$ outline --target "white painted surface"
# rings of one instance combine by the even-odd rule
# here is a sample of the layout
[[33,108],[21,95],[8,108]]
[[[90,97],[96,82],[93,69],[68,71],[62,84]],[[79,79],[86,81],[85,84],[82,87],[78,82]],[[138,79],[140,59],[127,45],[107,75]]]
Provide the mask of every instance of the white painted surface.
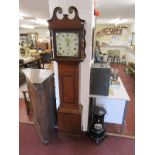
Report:
[[119,100],[104,98],[96,98],[96,102],[98,106],[99,105],[105,108],[107,113],[106,112],[105,118],[105,122],[110,123],[122,124],[124,111],[126,102],[125,100]]
[[[134,0],[95,0],[96,6],[96,7],[100,12],[101,15],[98,17],[105,20],[106,19],[105,23],[114,23],[113,20],[115,19],[119,19],[123,21],[120,22],[128,23],[126,22],[131,22],[127,20],[133,19],[134,21],[135,15],[135,5]],[[124,18],[126,20],[123,20]]]
[[36,84],[41,84],[42,83],[50,77],[53,73],[53,71],[51,70],[45,69],[47,70],[43,69],[39,69],[29,68],[24,68],[26,69],[22,69],[22,71],[26,77],[26,79],[28,79],[31,83]]
[[[85,48],[86,56],[84,62],[80,63],[80,75],[79,80],[80,78],[79,87],[80,102],[83,106],[82,117],[82,123],[81,123],[83,131],[87,131],[88,119],[89,101],[89,90],[90,72],[91,61],[92,49],[92,29],[94,25],[93,19],[94,20],[93,16],[94,12],[94,5],[93,7],[94,2],[89,0],[84,0],[86,1],[80,0],[56,0],[58,1],[49,0],[49,8],[50,18],[52,17],[54,8],[58,6],[63,8],[63,13],[67,13],[68,15],[68,10],[69,6],[74,6],[78,9],[79,15],[80,18],[85,20],[86,22],[85,26],[86,32],[86,38],[85,36],[86,42],[86,50]],[[57,98],[56,102],[57,106],[60,104],[58,92],[58,82],[55,83],[56,87],[56,98]],[[55,71],[57,75],[57,73],[56,68],[55,66]]]
[[125,107],[126,102],[129,101],[130,101],[130,97],[129,97],[123,84],[120,78],[119,77],[120,86],[110,88],[112,91],[111,95],[109,92],[109,96],[94,95],[90,95],[90,97],[95,97],[96,99],[96,104],[102,106],[106,109],[107,113],[105,117],[105,122],[111,123],[122,124],[123,118]]
[[56,61],[53,61],[54,69],[54,73],[55,87],[55,92],[56,104],[57,110],[60,104],[60,100],[59,91],[59,87],[58,74],[58,65]]

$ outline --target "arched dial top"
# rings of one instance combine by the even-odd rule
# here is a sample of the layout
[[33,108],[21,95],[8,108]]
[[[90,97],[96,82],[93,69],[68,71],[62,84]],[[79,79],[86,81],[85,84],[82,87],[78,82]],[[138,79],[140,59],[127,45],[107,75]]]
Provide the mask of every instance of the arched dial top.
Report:
[[[52,46],[54,50],[54,56],[56,60],[64,60],[68,61],[69,60],[76,61],[80,61],[84,60],[85,56],[85,30],[84,28],[85,20],[79,18],[79,16],[77,8],[73,6],[72,6],[68,8],[68,13],[70,14],[63,14],[63,10],[61,7],[57,7],[54,9],[52,18],[49,20],[48,21],[48,27],[50,31],[51,39]],[[72,18],[69,18],[69,15],[72,14]],[[61,14],[62,18],[60,18],[60,16]]]

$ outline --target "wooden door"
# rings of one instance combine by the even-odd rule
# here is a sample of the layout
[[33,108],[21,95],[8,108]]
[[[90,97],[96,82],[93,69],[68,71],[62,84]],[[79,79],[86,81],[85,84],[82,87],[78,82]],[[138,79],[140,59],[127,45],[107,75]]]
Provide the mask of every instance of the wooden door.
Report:
[[79,101],[79,70],[78,63],[60,63],[58,64],[59,76],[60,100],[61,104],[60,106],[65,108],[69,108],[76,109],[78,107]]

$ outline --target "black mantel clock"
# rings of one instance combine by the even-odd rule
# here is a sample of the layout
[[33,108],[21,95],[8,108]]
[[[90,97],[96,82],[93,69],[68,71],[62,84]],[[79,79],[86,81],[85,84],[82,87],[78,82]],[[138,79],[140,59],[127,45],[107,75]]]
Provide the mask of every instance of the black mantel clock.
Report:
[[[85,57],[85,31],[84,27],[85,21],[79,18],[78,11],[75,6],[71,6],[68,10],[69,14],[63,14],[62,8],[58,7],[55,8],[53,12],[53,16],[49,21],[48,19],[51,41],[51,43],[54,50],[54,59],[57,61],[58,65],[59,86],[60,100],[60,106],[58,110],[58,128],[60,132],[63,132],[71,134],[80,134],[81,130],[81,118],[82,106],[79,102],[79,63],[83,61]],[[63,16],[63,18],[59,19],[58,14]],[[69,15],[74,15],[74,17],[70,18]]]

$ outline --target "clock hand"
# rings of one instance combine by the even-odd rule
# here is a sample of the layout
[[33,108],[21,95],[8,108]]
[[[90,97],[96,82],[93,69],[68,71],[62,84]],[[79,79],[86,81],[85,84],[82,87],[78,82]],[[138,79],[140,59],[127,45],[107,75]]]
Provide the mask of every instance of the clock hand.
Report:
[[70,46],[68,44],[68,49],[70,53]]
[[67,37],[66,40],[67,46],[69,46],[70,41]]
[[66,39],[66,43],[69,51],[70,53],[70,41],[67,37]]

